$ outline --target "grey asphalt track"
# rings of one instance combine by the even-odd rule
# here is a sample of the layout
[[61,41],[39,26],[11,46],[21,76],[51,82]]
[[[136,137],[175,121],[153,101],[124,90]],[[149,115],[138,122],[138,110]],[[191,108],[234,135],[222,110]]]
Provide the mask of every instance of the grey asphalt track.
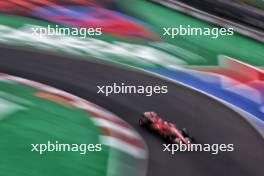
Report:
[[[5,47],[0,46],[0,72],[3,72],[41,82],[69,92],[93,102],[113,112],[121,117],[134,127],[144,138],[149,148],[149,161],[148,176],[218,176],[264,176],[264,142],[260,135],[238,114],[216,101],[204,95],[182,86],[143,73],[125,69],[111,65],[107,65],[71,57],[74,59],[47,54]],[[167,120],[176,123],[180,127],[186,127],[195,137],[199,143],[207,143],[211,144],[215,143],[234,144],[235,148],[235,152],[225,152],[214,155],[207,153],[177,153],[174,155],[162,151],[162,145],[163,141],[155,135],[143,129],[138,126],[138,119],[141,113],[150,110],[156,111],[160,114]],[[129,85],[167,85],[169,92],[165,95],[156,95],[149,97],[138,95],[115,95],[107,97],[103,95],[97,94],[97,85],[109,85],[114,82],[119,83],[123,82]]]

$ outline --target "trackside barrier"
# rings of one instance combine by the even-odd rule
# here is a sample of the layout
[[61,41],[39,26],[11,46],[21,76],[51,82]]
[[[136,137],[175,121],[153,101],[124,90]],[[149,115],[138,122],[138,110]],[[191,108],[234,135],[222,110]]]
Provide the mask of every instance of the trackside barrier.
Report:
[[242,76],[247,78],[251,81],[264,81],[264,71],[253,66],[242,62],[240,61],[227,56],[221,55],[220,55],[218,59],[219,59],[219,63],[221,67],[230,71],[236,72],[237,73]]

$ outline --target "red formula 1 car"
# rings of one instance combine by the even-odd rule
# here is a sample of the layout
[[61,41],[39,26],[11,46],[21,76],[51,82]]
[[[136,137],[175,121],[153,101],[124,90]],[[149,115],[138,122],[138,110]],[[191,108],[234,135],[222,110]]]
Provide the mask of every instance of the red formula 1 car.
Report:
[[157,133],[163,138],[169,142],[172,143],[178,143],[182,142],[184,144],[194,143],[194,138],[190,136],[188,132],[185,128],[181,129],[179,129],[173,124],[163,120],[154,112],[144,112],[139,120],[139,125],[143,127],[145,127]]

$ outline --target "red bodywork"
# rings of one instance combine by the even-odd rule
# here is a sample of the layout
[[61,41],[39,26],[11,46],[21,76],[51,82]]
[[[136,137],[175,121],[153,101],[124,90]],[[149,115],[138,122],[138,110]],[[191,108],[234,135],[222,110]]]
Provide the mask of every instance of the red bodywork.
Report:
[[[173,124],[163,120],[163,119],[159,117],[156,113],[152,112],[144,112],[140,120],[140,125],[145,125],[141,123],[149,124],[148,125],[148,127],[156,132],[163,137],[168,138],[172,137],[175,138],[176,138],[183,142],[181,143],[188,144],[190,143],[190,141],[186,139],[186,138],[178,128]],[[145,120],[147,120],[151,123],[146,123],[148,122]]]

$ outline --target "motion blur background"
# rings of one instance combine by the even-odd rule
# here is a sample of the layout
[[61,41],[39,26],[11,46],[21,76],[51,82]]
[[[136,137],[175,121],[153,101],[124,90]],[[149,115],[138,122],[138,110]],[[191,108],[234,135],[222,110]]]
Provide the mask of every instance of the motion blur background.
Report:
[[[218,128],[230,129],[241,137],[241,151],[252,150],[246,140],[257,140],[256,144],[251,141],[251,145],[260,153],[252,155],[248,154],[242,157],[241,153],[219,159],[219,167],[224,167],[218,172],[214,171],[215,166],[209,166],[211,160],[202,159],[190,164],[189,159],[173,160],[178,164],[184,162],[189,166],[184,172],[178,167],[179,172],[191,176],[195,173],[199,175],[252,175],[261,176],[264,172],[259,163],[264,159],[263,153],[264,119],[264,12],[264,0],[114,0],[0,0],[0,72],[1,70],[0,99],[1,112],[0,119],[0,175],[10,176],[21,175],[89,175],[93,176],[112,175],[149,175],[160,174],[169,175],[174,169],[174,164],[166,166],[167,158],[158,153],[162,150],[152,135],[148,136],[142,130],[137,128],[137,118],[143,110],[158,110],[165,118],[169,116],[173,122],[186,126],[205,142],[220,142],[207,136],[211,133],[217,133],[223,142],[231,142],[237,135],[229,141],[222,130],[216,131],[207,126],[217,126],[216,120],[209,121],[199,120],[200,117],[212,116],[208,111],[210,103],[199,106],[200,99],[197,94],[182,94],[178,85],[210,97],[210,102],[222,102],[210,110],[226,124]],[[114,81],[135,84],[168,84],[173,96],[149,98],[115,97],[107,98],[97,95],[96,85],[108,84]],[[93,143],[100,142],[105,145],[104,152],[85,157],[72,153],[48,154],[43,157],[30,152],[30,143],[44,143],[49,140],[58,140],[65,143]],[[189,25],[194,28],[233,28],[235,32],[233,36],[220,36],[216,39],[209,36],[178,36],[174,39],[164,34],[163,28],[178,27]],[[32,34],[32,28],[49,28],[47,27],[102,28],[102,35],[85,37],[66,35],[49,35],[37,36]],[[20,79],[5,74],[13,75],[43,83],[79,96],[85,100],[77,99],[60,91]],[[236,113],[232,115],[233,119],[225,119],[226,115],[218,106],[224,106]],[[231,122],[239,114],[249,127]],[[88,107],[76,106],[76,101],[86,102]],[[208,165],[203,167],[197,164],[204,162]],[[232,170],[229,166],[233,164],[237,164]],[[172,118],[180,115],[182,119]],[[243,134],[238,133],[240,126]],[[184,103],[189,104],[185,108]],[[255,163],[250,165],[246,162]]]

